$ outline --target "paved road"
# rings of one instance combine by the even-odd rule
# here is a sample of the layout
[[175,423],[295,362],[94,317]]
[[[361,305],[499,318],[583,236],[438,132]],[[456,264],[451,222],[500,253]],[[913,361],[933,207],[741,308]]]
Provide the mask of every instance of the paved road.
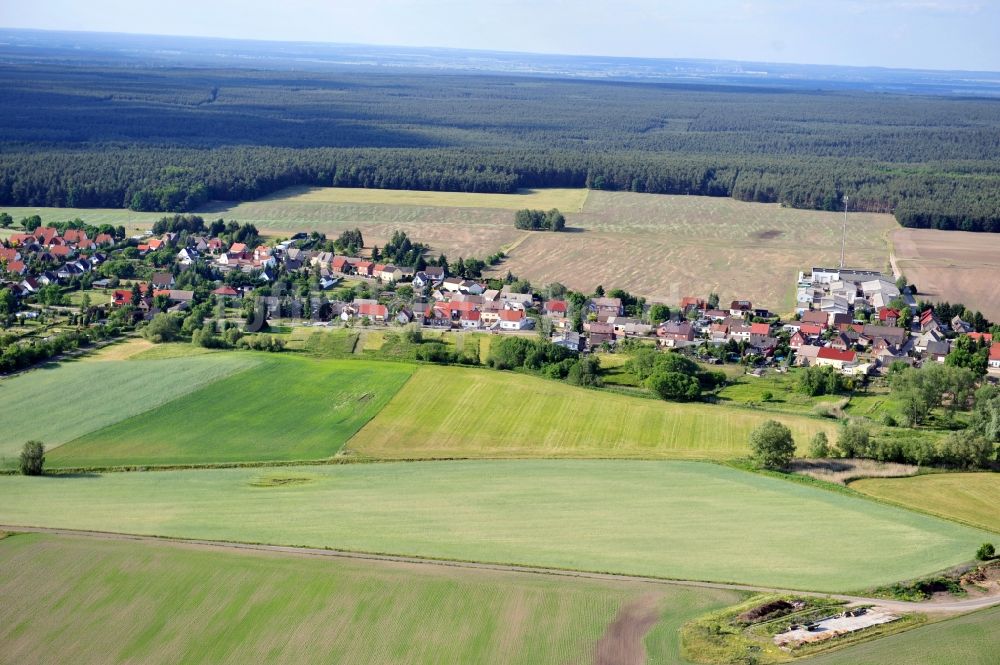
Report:
[[974,611],[1000,604],[1000,595],[949,601],[906,602],[839,594],[832,594],[758,586],[686,580],[671,580],[638,576],[606,574],[511,565],[439,560],[415,557],[363,553],[330,549],[243,543],[181,538],[171,538],[104,532],[51,528],[0,525],[0,530],[10,533],[27,532],[84,537],[106,540],[123,540],[182,544],[221,549],[250,550],[304,556],[365,560],[543,575],[612,581],[621,581],[678,586],[835,598],[851,604],[871,604],[896,612],[955,613]]

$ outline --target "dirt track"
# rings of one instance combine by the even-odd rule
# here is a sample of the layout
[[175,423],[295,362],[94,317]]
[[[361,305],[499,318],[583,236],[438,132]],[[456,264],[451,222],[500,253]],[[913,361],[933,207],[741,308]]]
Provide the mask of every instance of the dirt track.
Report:
[[646,662],[646,655],[644,640],[647,632],[651,629],[658,619],[659,594],[645,594],[622,607],[614,622],[610,624],[596,646],[595,665],[641,665]]
[[340,558],[462,568],[590,579],[692,587],[834,598],[853,604],[872,604],[895,612],[915,612],[948,614],[968,612],[1000,604],[1000,595],[985,596],[958,601],[944,601],[934,600],[918,603],[865,597],[746,585],[686,580],[678,580],[510,565],[443,560],[316,548],[147,536],[118,533],[35,527],[0,525],[0,531],[10,533],[22,533],[26,532],[88,537],[109,540],[129,540],[193,546],[212,549],[248,550],[299,556]]

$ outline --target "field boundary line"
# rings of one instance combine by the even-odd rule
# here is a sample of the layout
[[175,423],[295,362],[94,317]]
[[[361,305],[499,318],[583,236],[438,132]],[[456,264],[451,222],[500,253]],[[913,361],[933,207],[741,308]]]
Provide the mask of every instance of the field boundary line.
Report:
[[264,552],[291,555],[337,558],[460,568],[476,570],[544,575],[607,581],[629,582],[761,593],[797,595],[831,598],[854,604],[872,604],[903,612],[956,613],[988,608],[1000,604],[1000,595],[948,602],[911,602],[824,592],[698,580],[687,580],[569,569],[425,557],[325,548],[232,541],[220,541],[203,539],[49,527],[0,525],[0,531],[12,536],[22,533],[33,533],[91,538],[101,540],[118,540],[200,546],[209,548]]

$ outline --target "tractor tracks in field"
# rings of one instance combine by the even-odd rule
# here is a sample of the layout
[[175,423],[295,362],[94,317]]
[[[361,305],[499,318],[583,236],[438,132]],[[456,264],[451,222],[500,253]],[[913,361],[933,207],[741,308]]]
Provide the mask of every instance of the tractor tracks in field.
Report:
[[611,582],[622,582],[765,593],[831,598],[854,604],[876,605],[894,612],[917,612],[941,614],[963,613],[1000,605],[1000,595],[985,596],[958,600],[934,600],[922,602],[909,602],[859,596],[787,589],[763,586],[688,580],[683,580],[505,564],[472,562],[299,546],[290,546],[143,535],[58,528],[0,525],[0,531],[10,534],[25,533],[36,533],[107,540],[132,541],[189,546],[220,551],[232,550],[335,559],[342,559],[426,566],[449,567],[461,569],[564,577]]

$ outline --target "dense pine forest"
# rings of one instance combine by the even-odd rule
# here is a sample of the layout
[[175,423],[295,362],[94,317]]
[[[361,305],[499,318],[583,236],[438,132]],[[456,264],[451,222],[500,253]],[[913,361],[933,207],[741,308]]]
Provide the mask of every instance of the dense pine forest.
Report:
[[0,69],[0,206],[130,207],[139,210],[186,211],[212,199],[251,199],[294,184],[510,193],[520,187],[585,187],[657,193],[710,195],[830,210],[842,210],[846,194],[851,210],[890,211],[906,226],[1000,232],[1000,101],[990,99],[553,79],[492,75],[228,70],[107,64],[8,63]]

